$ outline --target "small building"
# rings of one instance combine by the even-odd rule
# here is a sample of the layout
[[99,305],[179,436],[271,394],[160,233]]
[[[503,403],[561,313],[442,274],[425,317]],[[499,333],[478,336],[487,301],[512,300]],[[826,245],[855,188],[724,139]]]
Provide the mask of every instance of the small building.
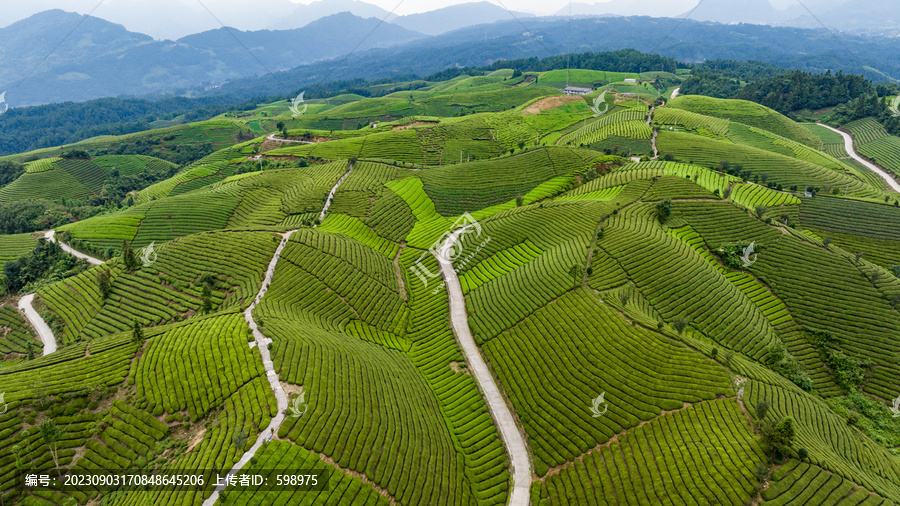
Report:
[[586,95],[592,92],[594,90],[591,88],[586,88],[580,87],[568,86],[562,90],[566,95]]
[[627,78],[623,81],[626,83],[631,84],[635,84],[637,83],[637,79],[631,78]]

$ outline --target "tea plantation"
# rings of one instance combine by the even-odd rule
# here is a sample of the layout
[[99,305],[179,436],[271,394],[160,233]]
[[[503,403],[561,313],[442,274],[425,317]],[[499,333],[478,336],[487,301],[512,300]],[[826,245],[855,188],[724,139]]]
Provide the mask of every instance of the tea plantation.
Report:
[[[565,76],[560,70],[520,77],[506,70],[433,82],[373,98],[349,95],[311,101],[308,113],[294,118],[284,100],[203,122],[24,154],[22,176],[0,188],[0,202],[17,205],[42,201],[92,211],[52,226],[60,239],[103,262],[85,269],[48,267],[37,252],[42,230],[0,235],[4,286],[34,286],[34,299],[24,313],[17,307],[25,294],[4,288],[0,317],[0,502],[30,505],[506,505],[682,504],[867,505],[900,503],[900,299],[900,213],[886,184],[851,160],[831,130],[800,124],[756,103],[688,95],[663,103],[607,90],[607,112],[593,111],[595,96],[567,97],[549,85]],[[323,491],[214,483],[169,488],[25,486],[27,474],[203,471],[254,473],[273,481],[278,469],[328,472]],[[892,170],[889,137],[872,118],[849,124],[862,152]],[[590,83],[654,76],[579,69],[575,79]],[[146,154],[115,151],[138,141],[153,147]],[[205,147],[175,161],[177,146]]]

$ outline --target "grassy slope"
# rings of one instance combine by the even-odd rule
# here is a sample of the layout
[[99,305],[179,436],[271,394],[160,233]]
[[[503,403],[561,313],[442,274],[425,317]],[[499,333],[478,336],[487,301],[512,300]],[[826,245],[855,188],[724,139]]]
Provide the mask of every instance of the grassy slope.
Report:
[[[111,468],[146,458],[182,467],[227,466],[237,459],[233,434],[246,429],[252,439],[274,414],[274,403],[239,313],[256,291],[278,238],[275,232],[297,228],[255,317],[268,338],[282,382],[304,388],[309,415],[287,421],[278,436],[295,444],[271,443],[258,454],[261,462],[316,462],[335,470],[334,491],[315,500],[363,505],[388,496],[405,504],[503,504],[509,488],[506,455],[447,323],[447,297],[435,282],[424,284],[411,267],[437,271],[428,249],[463,211],[473,211],[482,229],[461,239],[461,249],[471,255],[460,268],[472,327],[526,433],[538,477],[531,494],[540,504],[649,503],[668,501],[743,503],[755,495],[753,470],[765,458],[752,427],[752,403],[767,398],[774,404],[768,418],[791,415],[798,423],[798,444],[810,450],[810,467],[777,474],[768,501],[795,498],[795,484],[826,478],[838,488],[852,482],[897,502],[900,461],[832,409],[824,399],[842,395],[807,336],[808,329],[834,331],[842,350],[875,363],[861,390],[884,400],[897,396],[894,338],[900,323],[889,303],[900,282],[835,245],[828,250],[815,238],[763,218],[786,214],[794,226],[892,244],[890,221],[876,204],[818,197],[811,201],[751,185],[708,169],[728,158],[787,182],[851,183],[859,195],[877,195],[878,191],[829,165],[831,159],[753,130],[739,132],[753,147],[681,132],[661,132],[660,149],[709,168],[658,161],[610,168],[597,152],[568,147],[508,150],[574,123],[567,112],[524,116],[520,110],[481,113],[406,130],[387,127],[310,147],[294,146],[266,152],[268,156],[319,153],[322,157],[342,159],[366,154],[339,190],[322,228],[309,228],[331,187],[348,168],[346,161],[232,176],[237,161],[262,142],[224,149],[189,169],[198,173],[151,188],[152,202],[64,227],[90,248],[156,243],[158,258],[154,265],[127,274],[118,259],[41,292],[42,306],[59,320],[60,352],[0,368],[0,380],[11,410],[26,416],[0,415],[7,436],[0,446],[0,475],[11,486],[15,444],[43,470],[51,465],[41,438],[22,424],[34,415],[69,424],[61,461]],[[538,95],[506,93],[499,74],[491,79],[461,78],[414,93],[412,105],[428,100],[431,114],[453,112],[453,101],[474,109],[499,93],[518,107]],[[805,131],[756,106],[692,98],[669,103],[695,112],[752,125],[808,145]],[[815,391],[807,393],[768,368],[770,346],[780,340],[808,371]],[[348,100],[326,112],[335,115],[379,114],[409,100],[401,93],[383,100]],[[726,267],[714,252],[724,244],[756,243],[759,261],[743,271]],[[128,494],[119,505],[199,500],[199,495]],[[724,138],[722,123],[682,113],[679,124]],[[139,349],[126,332],[136,318],[147,326],[148,343]],[[203,276],[210,272],[213,313],[201,316]],[[105,300],[98,291],[97,271],[112,274],[112,290]],[[673,214],[661,225],[654,210],[663,199],[673,200]],[[602,392],[609,410],[594,418],[590,403]],[[735,372],[749,378],[741,399],[730,377]],[[460,149],[480,160],[452,164]],[[750,213],[761,202],[772,208],[762,219]],[[158,440],[176,448],[164,457],[156,454]],[[200,444],[189,454],[181,442],[196,436]],[[263,501],[264,495],[244,491],[240,501]],[[110,423],[96,435],[89,428],[102,418]],[[115,395],[126,398],[130,407],[104,402]],[[324,124],[324,113],[296,124]],[[44,499],[61,504],[65,496],[51,491]],[[683,336],[674,329],[682,317],[688,321]],[[723,357],[729,351],[738,355],[728,368]]]

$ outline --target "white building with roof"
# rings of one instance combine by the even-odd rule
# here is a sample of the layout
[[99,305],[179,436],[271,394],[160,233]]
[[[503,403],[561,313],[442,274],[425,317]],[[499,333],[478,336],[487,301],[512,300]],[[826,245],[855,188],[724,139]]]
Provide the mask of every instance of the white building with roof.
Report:
[[587,88],[568,86],[562,90],[566,95],[585,95],[590,93],[594,90],[591,88]]

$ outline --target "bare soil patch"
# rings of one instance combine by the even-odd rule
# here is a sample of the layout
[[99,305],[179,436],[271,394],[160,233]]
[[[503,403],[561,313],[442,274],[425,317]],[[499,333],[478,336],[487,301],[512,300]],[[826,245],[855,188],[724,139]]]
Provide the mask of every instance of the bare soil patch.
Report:
[[523,115],[537,115],[542,111],[551,109],[574,101],[583,100],[581,96],[573,95],[566,95],[568,96],[556,97],[549,97],[541,99],[533,103],[523,111]]

